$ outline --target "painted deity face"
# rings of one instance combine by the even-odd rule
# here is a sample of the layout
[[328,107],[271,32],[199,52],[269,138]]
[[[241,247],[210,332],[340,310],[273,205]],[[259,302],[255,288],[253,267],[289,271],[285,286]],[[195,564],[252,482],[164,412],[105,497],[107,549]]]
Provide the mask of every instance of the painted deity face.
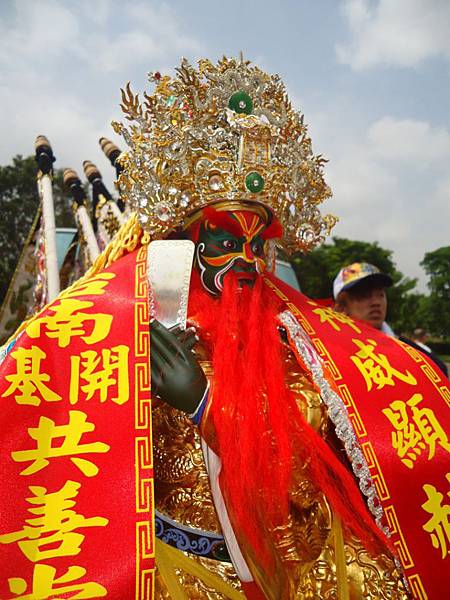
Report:
[[196,246],[195,265],[200,275],[203,286],[213,295],[218,295],[222,292],[224,278],[228,272],[232,271],[236,274],[240,285],[253,285],[258,274],[262,273],[266,268],[266,243],[261,236],[266,227],[266,223],[258,214],[246,210],[241,211],[228,211],[219,213],[220,219],[214,222],[207,217],[201,222]]

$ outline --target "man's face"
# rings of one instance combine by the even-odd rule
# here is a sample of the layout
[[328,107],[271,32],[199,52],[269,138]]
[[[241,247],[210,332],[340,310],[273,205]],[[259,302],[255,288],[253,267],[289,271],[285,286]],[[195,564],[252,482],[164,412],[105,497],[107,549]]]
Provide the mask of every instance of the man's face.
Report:
[[224,276],[232,270],[236,275],[240,285],[253,285],[258,274],[263,272],[266,268],[266,256],[265,241],[260,237],[266,226],[265,222],[258,214],[248,211],[229,211],[220,215],[227,215],[221,219],[220,225],[215,225],[206,218],[200,225],[199,236],[196,246],[195,265],[199,273],[204,287],[213,295],[218,295],[222,292]]
[[368,323],[379,330],[386,318],[387,308],[387,303],[386,292],[384,287],[369,285],[363,283],[347,291],[340,294],[336,305],[336,309],[355,319],[359,319]]

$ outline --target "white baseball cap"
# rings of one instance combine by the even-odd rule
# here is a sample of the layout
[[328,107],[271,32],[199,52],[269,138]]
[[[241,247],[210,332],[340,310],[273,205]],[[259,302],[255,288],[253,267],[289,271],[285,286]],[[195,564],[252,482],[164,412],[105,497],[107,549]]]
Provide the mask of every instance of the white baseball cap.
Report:
[[388,287],[392,286],[393,282],[392,278],[388,275],[383,273],[375,266],[369,263],[360,262],[362,263],[354,263],[344,267],[340,270],[333,282],[333,296],[335,300],[341,292],[347,290],[364,281],[371,280],[383,287]]

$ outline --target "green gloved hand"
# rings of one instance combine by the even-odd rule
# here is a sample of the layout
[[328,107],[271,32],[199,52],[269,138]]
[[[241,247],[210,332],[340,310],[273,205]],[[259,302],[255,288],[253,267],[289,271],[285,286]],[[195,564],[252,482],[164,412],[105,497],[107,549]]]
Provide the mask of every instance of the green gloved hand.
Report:
[[207,387],[207,378],[191,350],[196,342],[195,329],[182,330],[179,326],[169,329],[156,320],[153,320],[150,325],[151,347],[151,379],[152,389],[160,398],[171,406],[190,414],[195,412],[203,397]]

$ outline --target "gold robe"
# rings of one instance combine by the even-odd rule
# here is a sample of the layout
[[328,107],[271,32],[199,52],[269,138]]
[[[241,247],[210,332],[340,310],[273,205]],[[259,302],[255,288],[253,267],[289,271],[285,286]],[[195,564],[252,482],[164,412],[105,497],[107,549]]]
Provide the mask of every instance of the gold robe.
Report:
[[[275,576],[267,580],[260,571],[257,564],[252,564],[251,553],[236,531],[240,548],[256,581],[269,600],[407,600],[408,596],[404,584],[391,556],[383,555],[372,557],[365,550],[359,541],[343,530],[322,493],[316,489],[308,477],[307,467],[297,464],[290,498],[291,506],[289,521],[271,533],[278,566]],[[201,448],[198,428],[182,413],[160,402],[156,402],[153,412],[155,482],[155,503],[159,511],[181,524],[214,532],[220,532],[220,525],[215,510]],[[286,347],[288,383],[306,420],[333,446],[338,444],[332,433],[326,407],[315,390],[307,374],[301,370],[291,351]],[[222,600],[227,597],[181,569],[176,569],[177,576],[188,598],[202,600]],[[236,590],[240,590],[240,582],[231,564],[210,559],[190,556],[220,577]],[[162,577],[158,573],[155,599],[169,600],[170,596]],[[196,352],[207,377],[212,375],[211,367],[203,349],[198,344]]]

